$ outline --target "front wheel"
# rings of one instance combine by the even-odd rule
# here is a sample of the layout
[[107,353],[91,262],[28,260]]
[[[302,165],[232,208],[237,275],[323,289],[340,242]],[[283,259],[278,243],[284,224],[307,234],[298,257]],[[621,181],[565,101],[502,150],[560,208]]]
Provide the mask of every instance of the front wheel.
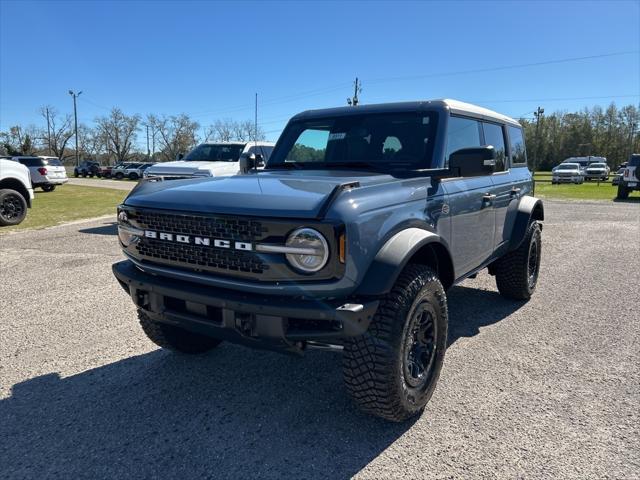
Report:
[[122,180],[124,178],[124,174],[122,172],[118,172],[117,174],[116,172],[115,178],[118,180]]
[[171,325],[154,321],[142,310],[138,310],[138,315],[140,324],[144,332],[151,341],[163,348],[187,354],[197,354],[204,353],[212,349],[222,342],[220,340],[199,334]]
[[343,356],[343,371],[346,388],[357,405],[365,412],[389,420],[398,422],[403,421],[421,412],[433,394],[443,364],[446,348],[448,321],[446,296],[442,285],[435,273],[430,268],[420,265],[409,265],[402,272],[391,291],[381,299],[380,305],[366,333],[345,341]]
[[0,226],[6,226],[17,225],[23,221],[27,213],[27,203],[24,197],[17,191],[10,189],[0,189]]
[[129,174],[129,179],[132,180],[137,180],[139,179],[139,175],[137,173],[133,172]]
[[524,239],[517,249],[506,254],[497,260],[495,264],[495,274],[497,286],[500,293],[505,297],[518,300],[529,300],[536,288],[538,278],[542,252],[541,229],[537,221],[532,221],[529,226]]
[[44,185],[41,187],[44,192],[50,192],[55,190],[56,186],[54,185]]

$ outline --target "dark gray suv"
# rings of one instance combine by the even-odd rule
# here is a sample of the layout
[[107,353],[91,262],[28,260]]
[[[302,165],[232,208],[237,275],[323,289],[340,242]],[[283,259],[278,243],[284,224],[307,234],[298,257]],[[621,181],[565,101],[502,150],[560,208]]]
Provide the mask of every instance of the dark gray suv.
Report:
[[441,100],[339,108],[304,112],[290,119],[263,171],[248,167],[248,174],[210,179],[140,182],[118,209],[119,240],[127,258],[113,266],[115,276],[137,306],[142,330],[158,345],[185,353],[204,353],[224,340],[299,354],[308,348],[343,350],[345,386],[357,404],[367,412],[398,422],[421,412],[433,393],[444,360],[448,323],[446,289],[485,268],[496,277],[498,289],[505,297],[527,301],[536,288],[541,255],[542,202],[533,197],[533,180],[528,169],[522,128],[515,120],[480,107],[449,100]]

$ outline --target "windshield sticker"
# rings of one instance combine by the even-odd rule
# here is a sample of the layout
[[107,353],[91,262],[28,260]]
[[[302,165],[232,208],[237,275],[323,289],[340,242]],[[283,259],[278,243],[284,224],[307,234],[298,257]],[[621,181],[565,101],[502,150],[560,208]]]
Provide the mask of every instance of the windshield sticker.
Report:
[[340,133],[331,133],[328,138],[328,141],[331,141],[342,140],[346,138],[346,133],[344,132]]

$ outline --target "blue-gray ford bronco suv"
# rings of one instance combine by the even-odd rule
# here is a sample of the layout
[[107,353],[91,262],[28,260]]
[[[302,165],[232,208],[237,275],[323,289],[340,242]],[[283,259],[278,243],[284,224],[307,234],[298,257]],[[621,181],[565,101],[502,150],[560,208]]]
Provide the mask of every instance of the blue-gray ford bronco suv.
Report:
[[523,130],[515,120],[482,108],[456,101],[438,100],[314,110],[298,114],[289,121],[264,169],[257,169],[261,159],[253,157],[243,162],[244,175],[208,179],[141,182],[118,208],[119,240],[127,259],[113,265],[114,274],[137,307],[142,329],[157,346],[192,354],[209,351],[223,340],[299,354],[309,347],[342,350],[345,387],[362,410],[398,422],[420,413],[433,393],[443,363],[447,341],[447,289],[485,268],[495,277],[500,294],[511,299],[528,300],[536,287],[541,255],[542,202],[533,197],[533,179],[527,167]]

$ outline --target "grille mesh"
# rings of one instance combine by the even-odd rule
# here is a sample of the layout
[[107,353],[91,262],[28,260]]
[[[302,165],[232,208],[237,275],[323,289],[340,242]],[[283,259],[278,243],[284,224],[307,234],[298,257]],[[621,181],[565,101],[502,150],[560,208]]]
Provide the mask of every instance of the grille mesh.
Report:
[[[268,265],[263,262],[259,256],[252,252],[236,250],[229,250],[207,246],[172,242],[148,238],[144,237],[136,246],[137,251],[140,255],[161,261],[172,262],[189,265],[195,268],[247,272],[260,274],[269,269]],[[142,228],[160,232],[253,243],[264,235],[267,231],[260,221],[220,217],[206,217],[190,215],[178,215],[150,212],[143,212],[137,211],[134,217],[137,224]]]

